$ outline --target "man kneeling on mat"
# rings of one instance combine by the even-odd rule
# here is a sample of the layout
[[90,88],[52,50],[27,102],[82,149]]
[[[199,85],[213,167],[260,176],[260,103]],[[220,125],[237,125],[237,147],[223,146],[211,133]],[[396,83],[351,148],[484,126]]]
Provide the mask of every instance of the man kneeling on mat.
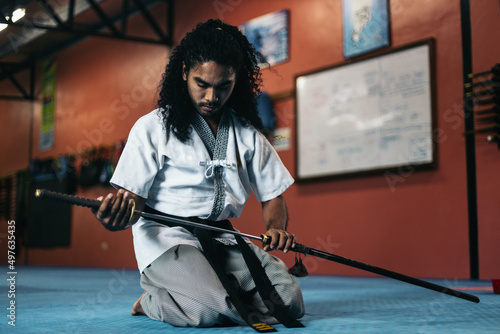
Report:
[[[177,326],[205,327],[247,324],[259,331],[273,330],[268,324],[282,323],[288,327],[302,327],[298,320],[305,314],[301,290],[282,261],[266,252],[275,248],[286,252],[296,244],[296,236],[287,231],[287,209],[282,194],[294,181],[272,146],[261,132],[262,123],[257,113],[256,99],[261,81],[257,52],[237,28],[217,20],[208,20],[186,35],[172,53],[161,82],[157,109],[141,117],[132,128],[111,182],[118,191],[103,198],[99,209],[93,211],[99,221],[109,230],[121,230],[132,226],[135,252],[141,276],[141,285],[145,292],[134,304],[132,314],[143,315]],[[263,222],[271,242],[262,249],[245,239],[228,233],[219,233],[172,224],[168,226],[155,221],[136,216],[129,220],[134,203],[137,210],[181,217],[232,229],[228,219],[239,217],[252,191],[262,206]]]

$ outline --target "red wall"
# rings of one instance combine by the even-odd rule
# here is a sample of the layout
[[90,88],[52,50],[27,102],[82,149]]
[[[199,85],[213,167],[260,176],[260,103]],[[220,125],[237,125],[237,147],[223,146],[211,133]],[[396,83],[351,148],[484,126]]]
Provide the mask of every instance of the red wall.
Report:
[[[463,111],[460,10],[459,1],[393,0],[391,4],[391,32],[392,46],[399,46],[432,37],[436,40],[437,126],[440,130],[438,140],[438,166],[437,170],[414,172],[402,169],[400,182],[391,187],[383,175],[294,185],[285,193],[290,215],[290,230],[297,234],[301,243],[361,261],[417,277],[469,278],[468,222]],[[155,82],[160,78],[168,53],[165,48],[90,38],[58,54],[56,141],[54,149],[43,153],[37,153],[38,131],[34,132],[35,156],[46,157],[83,149],[88,144],[101,145],[124,139],[135,120],[154,107]],[[219,18],[236,25],[261,15],[286,8],[290,9],[290,61],[275,67],[278,74],[264,69],[264,87],[272,96],[293,90],[295,74],[343,62],[342,49],[341,1],[314,0],[304,1],[296,0],[254,1],[232,0],[204,1],[186,0],[177,2],[175,9],[175,44],[198,22],[211,18]],[[104,230],[87,209],[74,208],[73,217],[72,245],[69,249],[29,250],[29,264],[135,267],[130,231],[111,233]],[[480,277],[484,279],[499,277],[500,211],[496,191],[500,185],[498,170],[500,152],[494,144],[487,143],[484,136],[477,136],[477,159]],[[486,70],[499,61],[500,11],[498,0],[471,1],[474,73]],[[0,166],[1,175],[26,167],[30,104],[0,101],[2,157],[8,157],[9,163]],[[236,227],[248,233],[259,234],[263,232],[259,204],[252,199],[240,219],[233,222]],[[362,271],[306,256],[304,261],[312,274],[367,275]],[[284,98],[275,103],[279,127],[291,127],[294,135],[294,98]],[[287,167],[294,173],[295,152],[293,148],[279,153]],[[98,187],[80,191],[79,195],[93,197],[106,193],[109,188]],[[35,130],[39,128],[39,103],[34,106]],[[289,264],[293,263],[293,254],[279,255]],[[123,93],[133,98],[133,105],[127,105],[123,99]],[[19,147],[15,150],[4,141],[8,138]]]

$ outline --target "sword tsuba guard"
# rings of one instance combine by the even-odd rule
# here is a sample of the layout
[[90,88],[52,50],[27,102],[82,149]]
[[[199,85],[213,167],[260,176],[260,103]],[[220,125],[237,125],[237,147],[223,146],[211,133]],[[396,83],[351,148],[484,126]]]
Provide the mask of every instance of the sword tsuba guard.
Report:
[[129,220],[129,222],[131,221],[134,215],[135,211],[135,201],[136,200],[132,199],[132,208]]

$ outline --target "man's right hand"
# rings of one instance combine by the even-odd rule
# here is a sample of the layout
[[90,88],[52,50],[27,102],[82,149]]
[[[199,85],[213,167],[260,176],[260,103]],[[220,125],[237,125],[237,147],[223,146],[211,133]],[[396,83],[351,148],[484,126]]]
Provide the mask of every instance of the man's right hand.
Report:
[[131,216],[134,209],[134,203],[140,206],[139,211],[144,207],[145,199],[138,196],[123,189],[120,189],[115,196],[111,193],[104,197],[99,197],[98,200],[103,201],[98,209],[92,209],[92,212],[105,228],[111,231],[116,231],[123,230],[133,225],[138,220],[139,216]]

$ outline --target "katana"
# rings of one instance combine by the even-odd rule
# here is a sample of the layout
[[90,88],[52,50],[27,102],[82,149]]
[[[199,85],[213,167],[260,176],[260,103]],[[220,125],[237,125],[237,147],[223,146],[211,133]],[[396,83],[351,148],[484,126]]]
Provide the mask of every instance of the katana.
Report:
[[[215,226],[211,226],[175,217],[145,212],[133,209],[132,212],[132,216],[137,215],[146,218],[153,219],[185,225],[195,227],[216,231],[222,233],[231,233],[231,234],[256,240],[263,242],[267,242],[271,239],[265,235],[260,237],[253,235],[229,230]],[[35,192],[35,197],[43,199],[49,199],[70,204],[96,209],[98,209],[102,202],[99,200],[75,196],[42,189],[37,189]],[[267,237],[269,240],[265,240]]]
[[[401,281],[469,301],[479,303],[480,299],[476,296],[465,293],[446,287],[409,276],[354,260],[344,257],[309,247],[302,244],[297,243],[294,247],[290,249],[292,251],[321,258],[373,273]],[[222,233],[228,233],[259,241],[265,244],[269,243],[271,238],[265,235],[257,236],[195,222],[184,219],[139,211],[134,208],[131,215],[138,215],[142,217],[194,227],[216,231]],[[35,197],[43,199],[49,199],[70,204],[96,209],[100,207],[102,201],[95,199],[90,199],[51,191],[38,188],[35,192]]]

